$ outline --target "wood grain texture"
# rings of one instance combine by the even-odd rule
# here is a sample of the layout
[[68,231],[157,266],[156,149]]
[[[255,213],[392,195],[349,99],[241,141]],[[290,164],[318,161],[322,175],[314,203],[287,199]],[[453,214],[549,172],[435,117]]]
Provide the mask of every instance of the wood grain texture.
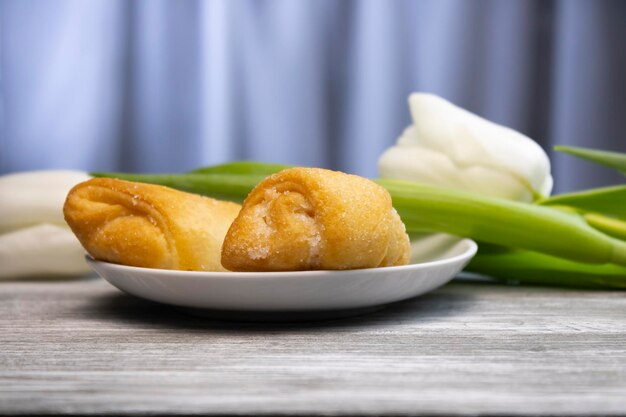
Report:
[[192,414],[358,414],[465,415],[488,414],[531,415],[626,415],[626,294],[619,292],[580,291],[454,283],[432,293],[362,317],[325,322],[278,324],[228,323],[187,316],[173,308],[142,301],[121,293],[99,279],[71,282],[0,284],[0,414],[70,414],[145,413]]

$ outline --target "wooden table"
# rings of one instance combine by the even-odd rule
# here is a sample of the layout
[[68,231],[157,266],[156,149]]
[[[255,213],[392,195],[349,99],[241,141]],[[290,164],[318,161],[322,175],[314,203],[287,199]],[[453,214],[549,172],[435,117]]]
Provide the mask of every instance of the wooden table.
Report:
[[7,414],[149,414],[241,414],[458,415],[497,414],[518,415],[605,414],[626,415],[626,293],[606,292],[454,283],[432,293],[365,316],[325,322],[278,324],[261,324],[212,321],[186,315],[173,308],[139,300],[119,292],[100,279],[67,282],[0,283],[0,413]]

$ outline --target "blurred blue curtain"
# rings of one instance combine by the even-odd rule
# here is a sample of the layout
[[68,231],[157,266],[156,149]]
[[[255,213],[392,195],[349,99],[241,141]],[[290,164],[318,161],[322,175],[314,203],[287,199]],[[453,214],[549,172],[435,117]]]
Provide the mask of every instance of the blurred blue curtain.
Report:
[[[0,172],[50,168],[176,172],[233,159],[248,159],[328,167],[369,176],[376,175],[376,159],[410,121],[406,98],[411,91],[432,91],[489,119],[523,131],[548,149],[556,143],[626,151],[626,2],[573,0],[552,1],[382,0],[341,1],[329,0],[252,0],[170,1],[76,0],[72,1],[2,0],[0,7]],[[553,157],[553,169],[559,191],[624,180],[609,171],[560,155]]]

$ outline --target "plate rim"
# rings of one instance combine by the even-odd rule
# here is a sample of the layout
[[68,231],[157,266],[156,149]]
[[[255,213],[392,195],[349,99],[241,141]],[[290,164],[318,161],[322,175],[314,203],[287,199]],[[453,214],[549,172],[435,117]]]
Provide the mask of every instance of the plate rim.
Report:
[[192,271],[141,267],[124,265],[95,259],[88,252],[84,255],[88,264],[103,265],[104,267],[119,271],[124,271],[142,273],[148,273],[162,276],[166,279],[180,279],[182,275],[189,277],[221,278],[227,276],[233,279],[238,279],[269,277],[274,277],[278,276],[286,278],[293,275],[300,276],[308,276],[336,274],[341,275],[359,273],[369,273],[383,269],[390,272],[411,269],[420,269],[438,266],[439,265],[457,262],[467,258],[471,259],[476,253],[478,249],[478,244],[473,240],[469,238],[459,238],[459,243],[465,243],[469,247],[461,253],[450,257],[423,262],[414,263],[410,263],[406,265],[385,267],[366,268],[339,270],[314,270],[292,271],[248,271],[244,272],[232,271]]

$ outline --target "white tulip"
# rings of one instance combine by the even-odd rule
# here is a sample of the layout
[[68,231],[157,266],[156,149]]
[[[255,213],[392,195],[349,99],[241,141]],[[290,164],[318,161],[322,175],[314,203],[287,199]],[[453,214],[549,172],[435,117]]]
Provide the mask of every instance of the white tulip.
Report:
[[84,250],[63,219],[62,207],[68,192],[75,185],[90,178],[86,173],[77,171],[33,171],[0,176],[0,279],[12,279],[26,277],[41,278],[46,277],[80,275],[87,273],[89,269],[84,259]]
[[550,172],[550,162],[542,148],[531,139],[512,129],[493,123],[432,94],[415,93],[408,97],[413,123],[403,132],[396,145],[386,150],[379,160],[379,173],[382,178],[400,179],[466,190],[502,198],[530,202],[540,196],[549,196],[553,182]]
[[69,228],[62,226],[50,224],[40,224],[0,235],[0,279],[59,277],[66,278],[73,276],[86,274],[89,270],[84,258],[85,251]]

